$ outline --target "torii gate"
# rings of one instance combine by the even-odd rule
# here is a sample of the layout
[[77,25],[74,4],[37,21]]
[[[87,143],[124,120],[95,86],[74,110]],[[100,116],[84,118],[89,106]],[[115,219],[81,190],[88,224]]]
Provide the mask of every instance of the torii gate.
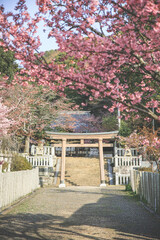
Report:
[[[93,133],[65,133],[51,132],[47,131],[46,134],[52,141],[55,140],[54,147],[62,147],[62,151],[61,168],[61,172],[60,183],[59,187],[65,187],[65,163],[66,151],[66,147],[98,147],[99,149],[100,170],[100,187],[105,187],[106,185],[105,181],[104,164],[103,151],[103,147],[113,147],[113,143],[105,143],[104,139],[105,140],[109,141],[114,141],[114,140],[118,133],[118,131],[111,132]],[[98,140],[98,142],[96,143],[85,143],[85,140]],[[78,140],[78,143],[75,143],[76,140]],[[60,142],[56,143],[59,139]],[[71,141],[72,139],[73,143]]]

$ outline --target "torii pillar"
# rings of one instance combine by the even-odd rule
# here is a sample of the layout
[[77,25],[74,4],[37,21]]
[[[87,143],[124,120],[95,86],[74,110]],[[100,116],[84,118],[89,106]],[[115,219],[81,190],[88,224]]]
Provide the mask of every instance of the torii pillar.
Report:
[[62,150],[61,165],[61,174],[60,183],[59,187],[61,188],[65,187],[65,163],[66,149],[66,140],[64,137],[62,140]]
[[105,178],[104,165],[103,150],[103,139],[101,138],[100,137],[98,141],[99,143],[99,153],[100,167],[100,176],[101,182],[100,187],[106,187]]

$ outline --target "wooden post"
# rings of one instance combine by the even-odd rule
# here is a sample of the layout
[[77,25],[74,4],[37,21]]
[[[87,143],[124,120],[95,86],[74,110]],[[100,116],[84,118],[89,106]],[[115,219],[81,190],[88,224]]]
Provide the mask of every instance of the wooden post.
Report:
[[101,138],[99,138],[99,153],[100,167],[100,176],[101,182],[100,187],[105,187],[106,186],[105,179],[104,166],[103,151],[103,139]]
[[25,145],[24,152],[28,154],[29,154],[30,138],[31,137],[27,136],[25,138]]
[[84,139],[81,139],[80,142],[81,145],[84,145]]
[[119,185],[118,173],[115,173],[115,185]]
[[66,149],[66,139],[64,139],[66,138],[62,139],[62,154],[61,159],[62,157],[61,162],[61,174],[60,183],[59,187],[65,187],[65,163]]

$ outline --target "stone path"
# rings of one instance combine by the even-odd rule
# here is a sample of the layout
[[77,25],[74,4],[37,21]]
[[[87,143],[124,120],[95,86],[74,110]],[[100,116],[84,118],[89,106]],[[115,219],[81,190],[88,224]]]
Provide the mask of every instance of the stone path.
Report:
[[107,188],[89,187],[70,187],[63,189],[49,187],[40,189],[24,200],[21,203],[0,215],[0,240],[83,240],[105,240],[112,239],[116,240],[131,239],[142,240],[149,239],[151,240],[160,239],[160,218],[149,212],[137,201],[132,198],[125,192],[123,187],[107,186]]

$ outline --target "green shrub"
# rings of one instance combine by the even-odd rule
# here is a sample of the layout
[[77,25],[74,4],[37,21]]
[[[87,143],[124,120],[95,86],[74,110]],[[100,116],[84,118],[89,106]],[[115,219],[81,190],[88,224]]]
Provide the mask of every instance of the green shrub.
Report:
[[8,167],[8,162],[4,162],[2,166],[2,172],[4,172]]
[[128,184],[125,186],[125,190],[128,191],[132,191],[132,188],[130,184]]
[[122,119],[121,124],[119,132],[119,135],[124,137],[128,137],[132,132],[132,129],[129,123],[125,121],[123,121]]
[[11,167],[11,171],[15,171],[26,170],[31,170],[32,168],[31,164],[28,162],[26,158],[18,155],[15,155],[12,160]]
[[103,117],[102,122],[102,126],[104,130],[105,128],[105,131],[113,131],[118,130],[118,124],[117,117],[115,116],[110,116],[106,117]]

